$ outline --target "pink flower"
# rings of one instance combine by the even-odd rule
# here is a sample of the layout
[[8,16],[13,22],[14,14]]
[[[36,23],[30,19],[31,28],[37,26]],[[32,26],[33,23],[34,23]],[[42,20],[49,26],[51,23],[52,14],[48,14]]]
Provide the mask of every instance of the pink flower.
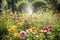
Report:
[[48,27],[43,27],[41,31],[41,32],[46,33],[48,29],[46,28]]
[[52,31],[52,27],[53,28],[50,24],[49,26],[47,26],[48,31]]
[[50,24],[49,26],[43,27],[42,30],[45,31],[46,30],[47,31],[51,31],[52,27]]
[[28,21],[29,20],[25,19],[24,22],[27,23]]
[[17,17],[16,20],[21,20],[21,18],[19,17]]
[[22,37],[26,36],[26,32],[25,31],[21,31],[20,34],[21,38]]
[[43,27],[42,31],[43,30],[48,30],[47,27]]
[[50,25],[46,27],[49,29],[51,29],[53,27]]
[[42,28],[44,29],[43,30],[53,29],[52,28],[52,26],[50,25]]

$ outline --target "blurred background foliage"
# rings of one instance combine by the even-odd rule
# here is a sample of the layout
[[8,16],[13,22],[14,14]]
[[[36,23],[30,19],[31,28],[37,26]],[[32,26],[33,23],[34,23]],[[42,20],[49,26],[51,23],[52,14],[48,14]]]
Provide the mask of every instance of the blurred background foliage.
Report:
[[[10,9],[14,12],[17,11],[23,12],[22,11],[22,10],[25,11],[24,7],[29,6],[27,5],[32,6],[33,6],[34,10],[34,12],[35,12],[40,9],[43,8],[41,9],[46,10],[47,7],[50,11],[52,8],[55,12],[59,12],[60,10],[60,0],[0,0],[0,9],[2,10],[7,9],[5,10]],[[21,8],[21,9],[20,10],[20,8]]]

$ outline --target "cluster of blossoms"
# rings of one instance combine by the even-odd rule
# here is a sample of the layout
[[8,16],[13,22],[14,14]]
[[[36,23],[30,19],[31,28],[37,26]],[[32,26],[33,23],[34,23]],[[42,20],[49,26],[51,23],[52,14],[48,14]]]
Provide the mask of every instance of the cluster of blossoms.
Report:
[[45,32],[44,33],[48,31],[51,31],[53,27],[54,26],[48,25],[50,26],[43,27],[41,31],[41,32]]
[[[41,29],[41,25],[43,25],[44,23],[48,21],[45,21],[45,19],[43,18],[42,17],[40,18],[40,15],[37,15],[35,14],[35,15],[29,16],[29,15],[26,16],[26,15],[24,16],[22,13],[20,16],[14,15],[13,16],[12,15],[9,15],[10,16],[10,18],[9,17],[7,17],[8,18],[8,22],[9,24],[7,25],[8,27],[7,27],[9,32],[9,36],[12,35],[11,37],[16,37],[16,38],[24,38],[24,37],[27,37],[28,34],[31,35],[33,34],[34,36],[38,35],[39,36],[38,34],[39,32],[45,33],[52,30],[53,27],[52,25],[48,25],[48,26],[44,27]],[[21,16],[22,15],[22,16]],[[46,17],[47,18],[47,17]],[[44,22],[45,21],[45,22]],[[40,29],[41,29],[41,30]],[[40,30],[40,31],[39,31]]]

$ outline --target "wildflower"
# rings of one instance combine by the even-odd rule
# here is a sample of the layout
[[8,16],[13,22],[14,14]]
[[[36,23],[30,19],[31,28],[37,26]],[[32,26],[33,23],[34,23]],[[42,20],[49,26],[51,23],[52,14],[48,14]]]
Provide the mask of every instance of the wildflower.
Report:
[[42,31],[43,30],[48,30],[47,27],[43,27]]
[[26,32],[25,31],[21,31],[20,34],[21,37],[25,37],[26,36]]
[[46,33],[48,29],[46,28],[48,27],[43,27],[43,30],[42,28],[41,32]]
[[35,30],[35,27],[33,27],[29,29]]
[[30,29],[26,30],[27,34],[29,32],[32,32],[32,29]]
[[20,34],[18,33],[14,33],[14,35],[15,37],[20,38]]
[[31,18],[32,17],[28,16],[27,19],[30,20]]
[[13,33],[15,32],[15,28],[10,28],[9,31]]
[[22,26],[22,23],[17,23],[17,26]]
[[54,28],[50,25],[48,26],[47,27],[48,31],[53,31],[50,29]]
[[28,32],[32,32],[36,31],[35,28],[36,27],[31,27],[33,28],[28,28],[30,29],[26,30],[27,34]]
[[51,31],[52,27],[53,26],[48,25],[50,26],[42,27],[44,28],[40,31],[43,32]]
[[9,40],[11,38],[7,35],[2,39],[7,40]]
[[24,22],[27,23],[28,21],[29,20],[25,19]]
[[49,26],[46,27],[49,29],[51,29],[53,27],[49,25]]
[[17,17],[16,20],[21,20],[21,18],[19,17]]

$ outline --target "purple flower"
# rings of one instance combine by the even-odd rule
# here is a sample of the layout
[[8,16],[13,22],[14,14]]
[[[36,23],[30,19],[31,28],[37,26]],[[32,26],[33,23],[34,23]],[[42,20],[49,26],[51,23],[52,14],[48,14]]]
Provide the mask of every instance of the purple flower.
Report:
[[21,31],[20,34],[21,38],[22,37],[26,36],[26,32],[25,31]]

